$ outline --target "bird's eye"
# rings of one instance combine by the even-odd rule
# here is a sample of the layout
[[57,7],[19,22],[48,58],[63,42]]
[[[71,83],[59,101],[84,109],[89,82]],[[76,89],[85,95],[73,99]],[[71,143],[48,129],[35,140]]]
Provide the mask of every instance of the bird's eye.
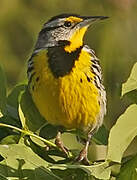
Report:
[[70,21],[65,21],[64,26],[66,27],[70,27],[72,25]]

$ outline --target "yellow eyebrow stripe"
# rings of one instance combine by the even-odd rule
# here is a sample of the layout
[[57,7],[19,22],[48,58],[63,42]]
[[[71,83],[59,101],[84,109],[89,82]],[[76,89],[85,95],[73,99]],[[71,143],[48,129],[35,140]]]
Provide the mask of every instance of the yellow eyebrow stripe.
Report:
[[66,17],[66,21],[75,22],[79,22],[83,21],[83,19],[78,17],[71,16],[67,18]]

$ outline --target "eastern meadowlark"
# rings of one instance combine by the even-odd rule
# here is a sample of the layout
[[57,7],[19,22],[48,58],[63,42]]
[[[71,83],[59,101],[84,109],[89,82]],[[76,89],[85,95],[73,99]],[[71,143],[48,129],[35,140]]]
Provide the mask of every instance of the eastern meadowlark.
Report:
[[[94,22],[108,18],[105,16],[81,16],[74,14],[62,14],[52,18],[47,22],[44,25],[38,36],[38,38],[32,55],[28,62],[28,68],[29,90],[32,96],[33,101],[41,114],[49,123],[65,127],[67,129],[78,129],[88,136],[85,144],[76,161],[88,163],[87,154],[90,139],[102,124],[104,116],[106,112],[106,95],[104,87],[102,83],[102,75],[99,60],[95,55],[94,51],[86,45],[84,45],[83,40],[84,35],[90,25]],[[56,142],[65,153],[67,153],[66,149],[60,141],[60,132],[58,132]]]

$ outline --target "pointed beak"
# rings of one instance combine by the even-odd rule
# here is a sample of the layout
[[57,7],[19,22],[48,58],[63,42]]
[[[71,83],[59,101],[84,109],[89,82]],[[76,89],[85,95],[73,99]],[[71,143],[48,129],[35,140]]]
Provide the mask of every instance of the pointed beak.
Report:
[[99,20],[103,20],[108,18],[110,17],[104,16],[85,16],[81,17],[83,19],[83,21],[79,23],[80,28],[85,26],[89,26],[93,23]]

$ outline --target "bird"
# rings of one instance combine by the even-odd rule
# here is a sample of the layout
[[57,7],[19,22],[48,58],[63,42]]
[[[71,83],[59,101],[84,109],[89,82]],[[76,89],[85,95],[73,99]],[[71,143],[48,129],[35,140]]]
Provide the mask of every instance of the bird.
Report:
[[[94,51],[90,47],[84,43],[84,36],[88,28],[95,22],[109,18],[106,16],[82,16],[75,14],[60,14],[49,19],[43,26],[39,34],[32,54],[28,62],[28,67],[27,71],[28,79],[28,88],[33,101],[41,115],[52,125],[62,127],[68,130],[73,129],[78,130],[84,134],[86,138],[86,141],[83,148],[76,159],[79,163],[89,164],[88,156],[88,149],[92,137],[102,124],[106,110],[106,92],[103,83],[102,71],[99,60],[96,56]],[[61,132],[58,131],[55,142],[62,150],[67,155],[68,150],[63,144],[61,140]]]

